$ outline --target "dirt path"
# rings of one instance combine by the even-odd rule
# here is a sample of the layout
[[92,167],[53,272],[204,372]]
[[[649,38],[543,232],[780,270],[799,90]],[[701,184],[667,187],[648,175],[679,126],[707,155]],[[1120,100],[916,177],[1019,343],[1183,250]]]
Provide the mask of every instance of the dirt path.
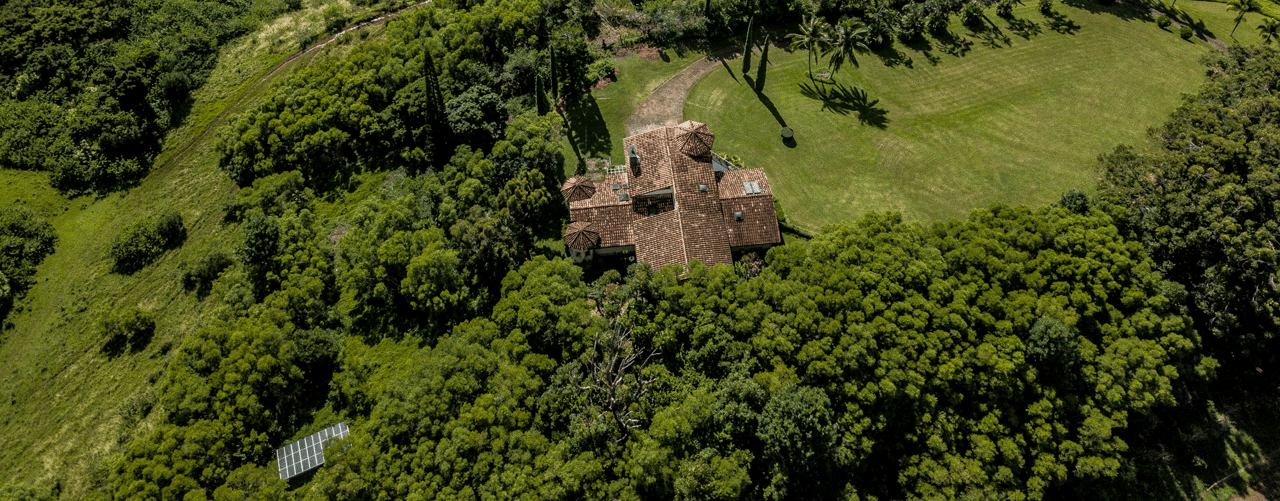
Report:
[[729,47],[715,52],[695,62],[657,87],[652,93],[625,122],[626,135],[630,136],[664,126],[674,126],[683,121],[683,107],[688,94],[694,84],[709,73],[722,66],[725,61],[732,60],[742,56],[742,47]]

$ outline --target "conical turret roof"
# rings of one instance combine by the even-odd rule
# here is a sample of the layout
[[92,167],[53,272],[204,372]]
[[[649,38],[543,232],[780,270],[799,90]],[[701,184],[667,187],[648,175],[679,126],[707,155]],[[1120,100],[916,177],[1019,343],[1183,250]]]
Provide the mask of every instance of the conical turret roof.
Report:
[[714,140],[714,135],[705,124],[694,121],[685,121],[677,126],[676,140],[679,145],[682,152],[689,156],[702,156],[710,153]]
[[598,229],[593,222],[580,221],[570,223],[566,229],[564,235],[565,242],[569,248],[581,250],[589,250],[599,247],[601,239]]
[[567,201],[572,202],[591,198],[595,192],[595,187],[593,182],[584,176],[573,176],[566,180],[562,187],[561,192],[563,196]]

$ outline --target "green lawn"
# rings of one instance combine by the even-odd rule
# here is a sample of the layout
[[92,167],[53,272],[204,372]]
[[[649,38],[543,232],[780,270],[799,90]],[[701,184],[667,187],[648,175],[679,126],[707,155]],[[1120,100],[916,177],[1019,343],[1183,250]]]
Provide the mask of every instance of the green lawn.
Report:
[[637,55],[631,55],[615,59],[618,79],[603,89],[597,89],[567,108],[565,114],[568,129],[562,143],[566,158],[565,169],[567,175],[573,175],[582,159],[611,157],[618,163],[623,154],[622,140],[625,136],[625,121],[648,97],[655,88],[703,56],[701,52],[680,52],[665,49],[661,58],[651,60]]
[[[1060,32],[1029,2],[1014,9],[1022,29],[988,12],[1000,32],[974,33],[956,23],[951,30],[972,45],[950,52],[936,39],[914,49],[897,44],[898,54],[860,56],[861,69],[843,69],[832,84],[812,84],[806,74],[806,53],[770,49],[764,71],[756,64],[743,75],[739,63],[705,77],[689,94],[684,117],[708,123],[716,134],[716,151],[741,155],[748,167],[764,167],[790,218],[803,229],[816,230],[823,224],[849,221],[870,210],[900,210],[908,219],[929,220],[963,216],[971,209],[995,202],[1042,204],[1054,201],[1067,189],[1093,190],[1096,157],[1120,143],[1144,143],[1146,129],[1162,122],[1184,93],[1196,90],[1204,75],[1199,58],[1211,49],[1204,41],[1187,42],[1120,7],[1096,12],[1059,3]],[[859,88],[879,103],[863,117],[854,95]],[[782,122],[796,131],[791,148],[778,137]],[[1203,13],[1212,27],[1220,14],[1212,7]],[[883,129],[861,118],[875,119],[882,112]],[[764,80],[763,92],[755,93],[752,83]]]

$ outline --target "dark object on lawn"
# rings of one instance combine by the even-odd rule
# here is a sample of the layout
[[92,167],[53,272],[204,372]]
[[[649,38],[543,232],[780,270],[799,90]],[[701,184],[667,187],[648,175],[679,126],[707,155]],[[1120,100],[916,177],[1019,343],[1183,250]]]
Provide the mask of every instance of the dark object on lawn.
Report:
[[1185,26],[1181,28],[1180,33],[1181,38],[1185,40],[1189,40],[1193,36],[1194,32],[1192,28]]
[[794,133],[792,129],[788,127],[783,127],[781,130],[781,134],[782,138],[786,139],[794,137]]
[[1165,16],[1161,16],[1156,18],[1156,22],[1157,26],[1163,29],[1166,29],[1170,27],[1172,23],[1172,21],[1169,17]]

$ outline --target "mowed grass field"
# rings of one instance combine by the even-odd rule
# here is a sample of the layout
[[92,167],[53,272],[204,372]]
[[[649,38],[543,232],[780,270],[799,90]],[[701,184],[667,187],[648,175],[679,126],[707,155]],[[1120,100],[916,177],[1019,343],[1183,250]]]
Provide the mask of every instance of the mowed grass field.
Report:
[[[1000,29],[978,33],[954,23],[950,45],[930,37],[927,44],[896,45],[897,53],[859,56],[861,67],[845,66],[829,84],[811,82],[806,70],[806,52],[773,48],[754,57],[744,75],[741,60],[711,74],[694,86],[684,108],[685,118],[707,123],[716,134],[715,151],[740,155],[749,167],[764,167],[792,222],[804,230],[818,230],[823,224],[850,221],[869,211],[897,210],[909,219],[928,221],[964,216],[969,210],[998,202],[1038,205],[1056,201],[1064,191],[1074,188],[1092,192],[1096,179],[1095,158],[1119,144],[1147,145],[1145,130],[1162,122],[1179,103],[1182,94],[1196,90],[1206,74],[1199,59],[1212,49],[1204,40],[1184,41],[1139,13],[1123,7],[1072,6],[1056,2],[1059,30],[1029,2],[1016,8],[1014,24],[988,11],[989,20]],[[785,145],[778,134],[784,123],[795,131],[795,142]],[[871,110],[859,109],[856,92],[878,102]],[[1219,8],[1197,9],[1206,16],[1219,15]],[[1212,27],[1225,20],[1207,19]]]

